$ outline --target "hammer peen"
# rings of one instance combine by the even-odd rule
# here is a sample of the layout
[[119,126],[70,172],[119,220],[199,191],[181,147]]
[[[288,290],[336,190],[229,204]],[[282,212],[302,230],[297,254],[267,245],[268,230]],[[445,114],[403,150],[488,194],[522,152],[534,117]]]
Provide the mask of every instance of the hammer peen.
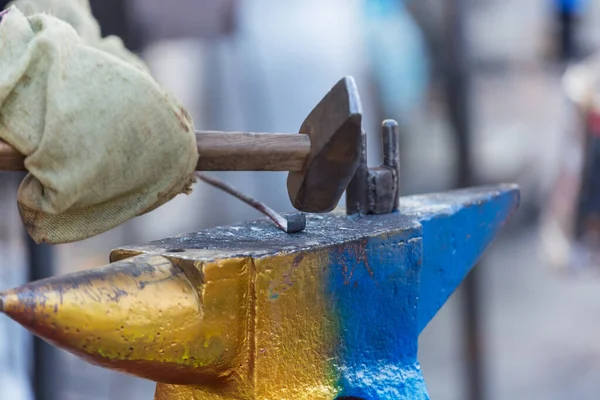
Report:
[[[203,131],[196,132],[197,149],[200,156],[196,170],[201,171],[289,171],[287,186],[290,199],[295,208],[304,212],[324,213],[334,209],[353,177],[358,167],[362,150],[362,111],[359,96],[353,77],[345,77],[336,84],[307,117],[299,130],[300,134]],[[0,140],[0,171],[25,171],[25,157],[10,145]]]

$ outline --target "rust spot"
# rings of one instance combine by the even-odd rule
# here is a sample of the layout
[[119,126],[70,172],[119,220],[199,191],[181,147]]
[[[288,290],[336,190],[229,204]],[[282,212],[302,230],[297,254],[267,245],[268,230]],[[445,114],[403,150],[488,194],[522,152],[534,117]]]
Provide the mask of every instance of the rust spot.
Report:
[[[350,269],[347,263],[342,264],[342,271],[345,285],[351,285],[353,278],[355,269],[357,265],[364,265],[371,278],[374,278],[374,274],[369,264],[366,252],[368,243],[368,239],[366,238],[350,244],[348,247],[338,249],[337,252],[341,259],[344,259],[344,253],[350,253],[356,261],[350,263],[351,267]],[[352,284],[356,285],[356,281]]]

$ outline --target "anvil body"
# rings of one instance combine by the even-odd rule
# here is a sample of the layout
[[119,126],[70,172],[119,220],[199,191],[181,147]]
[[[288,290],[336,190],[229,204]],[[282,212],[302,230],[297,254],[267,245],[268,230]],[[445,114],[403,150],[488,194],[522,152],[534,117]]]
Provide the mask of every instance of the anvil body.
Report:
[[157,381],[156,400],[211,399],[335,399],[347,397],[365,399],[429,399],[417,357],[418,335],[451,295],[518,206],[519,194],[517,187],[506,185],[402,198],[399,212],[377,216],[347,216],[343,211],[309,217],[306,232],[290,235],[283,233],[264,220],[213,229],[113,251],[109,267],[33,283],[0,295],[3,311],[42,338],[97,364]]

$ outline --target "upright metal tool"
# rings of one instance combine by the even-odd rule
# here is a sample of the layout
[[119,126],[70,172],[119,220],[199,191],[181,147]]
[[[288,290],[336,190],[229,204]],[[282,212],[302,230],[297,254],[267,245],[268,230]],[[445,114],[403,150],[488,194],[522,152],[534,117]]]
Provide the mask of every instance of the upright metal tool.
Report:
[[355,175],[347,188],[346,199],[347,214],[387,214],[397,210],[399,206],[399,178],[400,174],[399,165],[399,135],[398,122],[391,120],[385,120],[382,125],[384,161],[382,166],[375,168],[369,168],[367,158],[367,144],[366,133],[362,132],[360,161]]

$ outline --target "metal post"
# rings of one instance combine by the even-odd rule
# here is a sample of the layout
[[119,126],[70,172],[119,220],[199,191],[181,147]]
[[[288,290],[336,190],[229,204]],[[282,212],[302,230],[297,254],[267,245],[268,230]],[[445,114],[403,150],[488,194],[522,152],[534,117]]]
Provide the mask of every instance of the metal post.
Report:
[[[32,342],[32,348],[31,379],[34,396],[36,400],[51,400],[58,399],[58,386],[57,377],[54,373],[58,365],[56,358],[56,350],[51,346],[34,335]],[[38,245],[31,239],[29,235],[25,234],[24,238],[26,246],[26,251],[28,274],[28,281],[35,281],[49,277],[53,274],[53,252],[51,247],[47,245]],[[16,185],[24,178],[26,174],[19,174],[15,180]]]
[[[52,400],[59,399],[59,385],[55,372],[58,366],[56,349],[47,343],[37,337],[33,337],[33,366],[32,376],[33,388],[36,400]],[[29,281],[35,281],[52,276],[53,272],[53,251],[51,247],[47,245],[37,245],[27,234],[26,238],[29,273]]]
[[[471,137],[472,133],[470,99],[471,101],[470,62],[470,57],[468,45],[466,38],[466,18],[467,0],[449,0],[446,4],[446,52],[444,74],[445,90],[450,121],[452,125],[456,142],[457,164],[456,187],[467,187],[474,184],[471,148]],[[480,284],[479,273],[481,265],[473,269],[463,284],[462,301],[462,307],[464,322],[464,346],[467,362],[467,400],[484,400],[486,392],[483,369],[481,335]]]
[[[59,398],[58,394],[59,384],[57,377],[54,372],[58,369],[57,354],[57,350],[36,336],[34,336],[32,342],[32,352],[31,377],[33,392],[36,400],[54,400]],[[35,281],[49,277],[53,275],[54,267],[54,260],[53,249],[48,245],[37,245],[27,233],[24,236],[27,261],[28,275],[28,281]],[[20,182],[26,175],[20,173],[15,182]]]

